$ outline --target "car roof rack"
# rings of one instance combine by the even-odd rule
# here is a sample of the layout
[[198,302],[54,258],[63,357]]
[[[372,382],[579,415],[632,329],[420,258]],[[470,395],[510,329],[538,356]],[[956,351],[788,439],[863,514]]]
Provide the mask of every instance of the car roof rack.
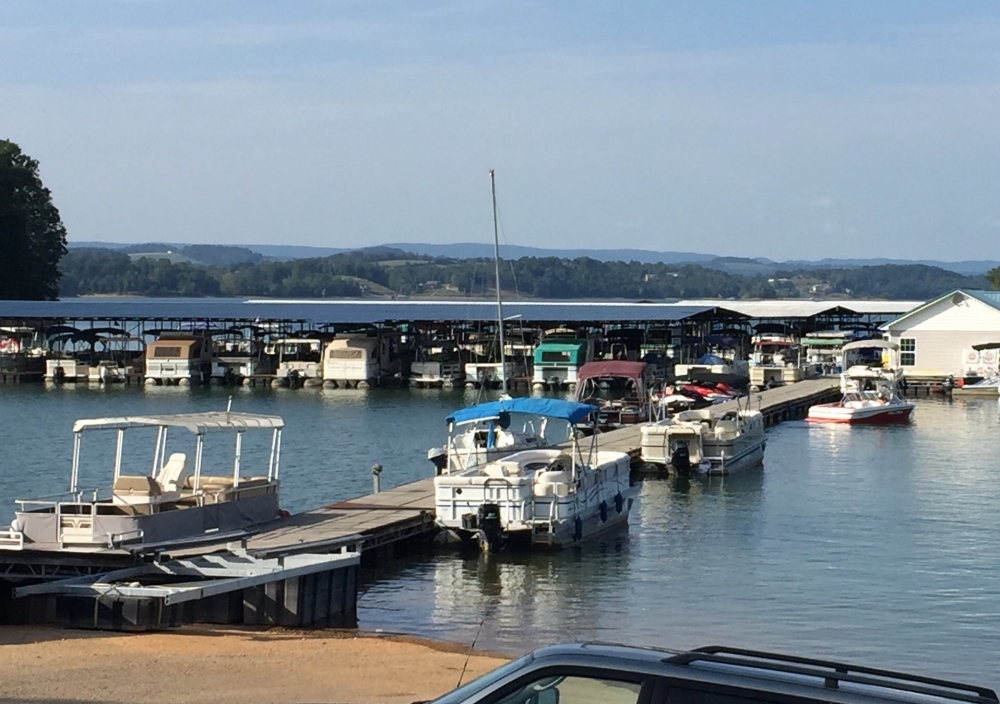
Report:
[[843,682],[883,688],[977,704],[997,704],[999,700],[993,689],[951,681],[879,669],[844,664],[838,662],[715,645],[697,648],[666,659],[667,664],[688,665],[695,662],[706,662],[821,678],[826,688],[836,689]]

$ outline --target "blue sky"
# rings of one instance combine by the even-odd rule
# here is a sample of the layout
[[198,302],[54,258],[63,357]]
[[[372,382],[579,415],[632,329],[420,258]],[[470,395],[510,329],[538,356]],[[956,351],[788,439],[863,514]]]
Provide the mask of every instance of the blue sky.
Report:
[[961,259],[997,257],[1000,242],[1000,4],[989,2],[520,2],[513,0],[448,2],[76,0],[0,1],[0,137],[14,140],[37,159],[73,240],[263,243],[351,246],[398,241],[491,241],[488,168],[496,169],[505,241],[551,247],[634,247],[785,259],[835,256]]

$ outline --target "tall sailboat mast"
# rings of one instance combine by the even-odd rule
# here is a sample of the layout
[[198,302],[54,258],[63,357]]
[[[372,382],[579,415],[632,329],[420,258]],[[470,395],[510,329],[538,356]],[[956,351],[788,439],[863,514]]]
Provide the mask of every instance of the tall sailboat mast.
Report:
[[499,355],[500,365],[499,370],[502,396],[508,396],[508,381],[506,375],[505,356],[504,322],[500,278],[500,264],[497,207],[494,169],[489,170],[491,183],[494,230],[495,258],[495,279],[497,310],[497,317],[499,340]]

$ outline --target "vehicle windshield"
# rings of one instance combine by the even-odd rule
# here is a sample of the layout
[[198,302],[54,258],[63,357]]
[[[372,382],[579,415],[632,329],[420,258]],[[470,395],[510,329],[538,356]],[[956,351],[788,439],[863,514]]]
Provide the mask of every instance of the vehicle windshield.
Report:
[[533,659],[533,655],[529,653],[473,680],[466,684],[433,701],[432,704],[458,704],[501,681],[510,675],[517,672],[529,664]]

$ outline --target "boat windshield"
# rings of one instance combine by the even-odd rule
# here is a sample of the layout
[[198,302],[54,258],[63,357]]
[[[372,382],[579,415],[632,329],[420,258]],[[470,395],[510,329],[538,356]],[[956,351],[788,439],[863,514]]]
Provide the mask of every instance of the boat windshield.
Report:
[[606,377],[596,378],[592,377],[586,379],[581,383],[578,395],[578,399],[585,402],[596,400],[641,400],[638,386],[635,379],[626,377]]

